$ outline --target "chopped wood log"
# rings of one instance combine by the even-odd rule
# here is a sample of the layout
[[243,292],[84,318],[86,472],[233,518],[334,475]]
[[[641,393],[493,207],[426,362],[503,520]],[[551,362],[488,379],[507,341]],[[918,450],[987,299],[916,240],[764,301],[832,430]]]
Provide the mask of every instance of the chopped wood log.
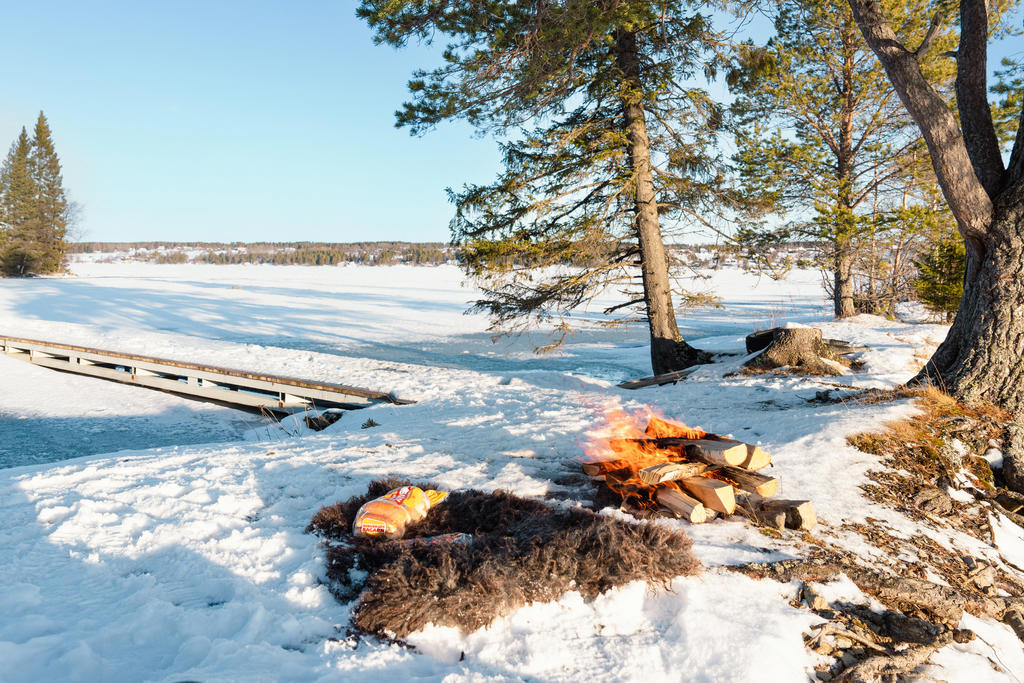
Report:
[[677,516],[696,524],[705,522],[707,518],[706,510],[701,502],[680,491],[674,487],[658,487],[655,496],[658,502]]
[[771,463],[771,456],[758,447],[735,440],[709,435],[701,439],[682,438],[676,437],[618,439],[609,441],[609,448],[617,453],[639,448],[642,452],[668,451],[676,453],[680,457],[685,457],[700,460],[709,464],[739,466],[754,470],[761,469]]
[[665,462],[639,470],[639,478],[644,482],[651,485],[656,485],[663,482],[699,475],[707,469],[707,465],[700,463],[679,463]]
[[786,520],[786,516],[785,511],[781,510],[773,511],[766,511],[760,510],[758,506],[747,500],[737,506],[737,511],[747,517],[757,525],[780,530],[785,528]]
[[745,444],[748,451],[748,458],[742,465],[745,469],[752,470],[760,470],[772,463],[772,456],[756,445],[749,444]]
[[656,450],[674,451],[682,456],[698,459],[709,464],[741,466],[748,458],[748,453],[746,445],[739,442],[718,441],[706,439],[671,438],[654,438],[622,439],[609,441],[609,445],[612,450],[620,452],[637,447],[646,452],[652,452]]
[[716,470],[728,479],[734,482],[740,490],[756,494],[762,498],[771,498],[778,492],[778,478],[735,467],[725,466]]
[[582,462],[581,466],[584,473],[590,476],[603,476],[608,472],[630,468],[630,464],[627,460],[621,459],[605,459],[607,460],[590,461]]
[[636,479],[636,473],[630,468],[621,468],[604,472],[604,477],[607,483],[621,486],[626,483]]
[[770,514],[780,511],[784,512],[786,516],[785,524],[786,528],[801,530],[808,530],[813,528],[817,523],[815,510],[812,502],[808,500],[797,500],[777,499],[779,500],[762,501],[755,504],[756,508],[763,513]]
[[710,464],[740,466],[748,460],[749,456],[747,445],[737,441],[725,440],[721,441],[702,439],[700,440],[683,440],[685,449],[686,455],[699,459]]
[[772,456],[758,446],[712,434],[709,434],[703,439],[716,441],[734,446],[741,443],[747,450],[747,459],[738,466],[753,470],[760,470],[772,463]]
[[731,485],[718,480],[697,476],[679,480],[678,483],[689,493],[702,502],[705,507],[727,514],[733,514],[736,508],[735,491]]

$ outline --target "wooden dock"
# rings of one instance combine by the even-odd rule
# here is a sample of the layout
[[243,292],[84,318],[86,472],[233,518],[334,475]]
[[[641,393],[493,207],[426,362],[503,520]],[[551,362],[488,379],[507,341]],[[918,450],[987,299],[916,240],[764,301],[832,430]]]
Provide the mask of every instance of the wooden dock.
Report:
[[352,386],[282,377],[219,367],[43,341],[0,335],[0,349],[5,354],[43,367],[166,391],[189,397],[254,409],[270,410],[276,413],[291,413],[311,409],[334,408],[356,409],[379,403],[402,405],[414,403],[388,393]]

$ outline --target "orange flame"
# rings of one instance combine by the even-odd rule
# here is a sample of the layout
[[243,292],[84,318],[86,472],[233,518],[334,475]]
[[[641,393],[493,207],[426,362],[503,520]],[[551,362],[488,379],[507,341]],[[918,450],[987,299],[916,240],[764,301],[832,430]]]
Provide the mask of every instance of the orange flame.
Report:
[[[597,465],[596,472],[604,475],[607,485],[627,502],[635,507],[643,509],[657,507],[654,497],[657,488],[643,481],[638,474],[641,469],[662,463],[687,461],[681,448],[665,449],[650,443],[651,439],[671,438],[700,439],[709,435],[704,430],[668,420],[650,408],[644,408],[630,413],[615,407],[604,414],[601,422],[586,434],[587,439],[583,445],[585,465]],[[679,488],[674,482],[664,482],[658,485]]]

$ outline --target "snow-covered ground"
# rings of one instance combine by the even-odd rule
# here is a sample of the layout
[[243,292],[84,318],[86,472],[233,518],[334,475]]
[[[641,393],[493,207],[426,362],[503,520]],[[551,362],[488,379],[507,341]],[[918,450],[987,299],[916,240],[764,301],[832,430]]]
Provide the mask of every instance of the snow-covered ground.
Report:
[[[819,617],[790,605],[797,586],[753,580],[717,569],[724,564],[785,558],[793,550],[734,518],[686,528],[707,571],[674,581],[671,592],[632,584],[589,602],[571,593],[557,603],[530,605],[473,634],[431,627],[408,638],[414,649],[347,635],[348,610],[323,587],[323,548],[302,530],[318,507],[363,492],[369,480],[385,475],[425,479],[450,487],[510,488],[521,494],[570,499],[579,495],[566,476],[578,472],[581,442],[609,410],[651,408],[692,425],[758,443],[774,455],[784,497],[813,499],[823,524],[816,532],[835,542],[855,543],[834,529],[844,520],[882,519],[898,530],[910,521],[865,500],[858,487],[877,459],[848,447],[844,437],[907,413],[911,406],[809,403],[825,385],[813,378],[732,376],[743,357],[726,358],[678,384],[625,392],[615,382],[649,374],[644,328],[599,326],[599,316],[583,316],[578,334],[552,356],[531,353],[543,335],[491,341],[484,318],[462,314],[474,294],[454,268],[339,268],[78,264],[75,278],[0,280],[0,333],[368,386],[419,401],[411,406],[382,405],[349,414],[323,432],[253,426],[250,416],[141,389],[54,373],[0,356],[0,442],[19,440],[30,459],[0,449],[7,462],[63,461],[0,469],[0,681],[79,680],[441,680],[646,681],[807,680],[818,660],[800,637]],[[797,273],[779,283],[730,270],[716,272],[699,286],[717,291],[725,307],[681,315],[681,327],[695,346],[739,353],[748,331],[786,323],[817,324],[827,335],[868,346],[864,370],[837,382],[886,387],[909,378],[946,332],[943,326],[894,322],[868,316],[831,324],[817,273]],[[985,640],[949,646],[937,656],[931,675],[950,680],[1010,680],[1024,678],[1024,652],[1007,626],[965,617]],[[66,460],[72,452],[93,453],[98,434],[113,453]],[[1003,673],[991,668],[989,643],[998,648]],[[829,587],[837,595],[858,596],[853,584]],[[964,537],[981,556],[992,549]],[[368,417],[381,426],[360,429]]]

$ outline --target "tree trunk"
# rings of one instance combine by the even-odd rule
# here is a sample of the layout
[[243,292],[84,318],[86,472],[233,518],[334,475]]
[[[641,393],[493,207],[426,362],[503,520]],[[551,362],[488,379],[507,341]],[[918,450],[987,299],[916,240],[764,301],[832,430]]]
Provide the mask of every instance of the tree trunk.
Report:
[[854,126],[854,55],[856,43],[852,31],[857,30],[852,25],[844,27],[844,59],[841,90],[842,102],[840,117],[839,141],[836,158],[837,199],[840,221],[835,227],[834,247],[836,251],[834,261],[834,311],[837,319],[855,315],[852,274],[855,222],[853,192],[853,167],[854,153],[853,148]]
[[984,400],[998,404],[1019,418],[1024,417],[1024,279],[1024,182],[1019,182],[997,200],[991,226],[985,240],[967,239],[967,262],[964,291],[959,310],[945,340],[917,378],[930,379],[949,393],[968,402]]
[[655,375],[670,372],[708,361],[708,354],[693,348],[683,340],[676,322],[668,273],[668,262],[661,234],[651,162],[650,149],[640,88],[640,62],[635,32],[619,31],[616,37],[616,61],[624,77],[622,101],[624,128],[628,137],[628,157],[634,180],[635,227],[639,246],[644,296],[651,340],[652,369]]
[[882,63],[901,100],[921,129],[942,191],[965,241],[967,256],[964,291],[959,310],[945,340],[916,379],[930,379],[953,396],[966,402],[987,401],[998,405],[1012,414],[1004,445],[1004,474],[1010,487],[1024,492],[1024,277],[1024,178],[1017,172],[1024,153],[1024,111],[1021,115],[1009,169],[1004,170],[991,132],[991,114],[985,95],[985,49],[988,38],[987,4],[982,0],[961,0],[961,36],[957,51],[958,91],[965,89],[958,103],[960,122],[923,76],[918,63],[918,53],[903,46],[877,4],[871,0],[849,0],[861,32]]
[[837,241],[835,246],[837,250],[834,261],[834,313],[837,318],[852,317],[856,312],[854,303],[852,269],[853,259],[852,246],[849,240]]
[[967,265],[963,295],[959,309],[947,336],[915,381],[931,381],[948,393],[967,403],[982,401],[995,403],[1008,411],[1013,421],[1006,431],[1003,444],[1004,460],[1003,475],[1007,485],[1014,490],[1024,492],[1024,276],[1024,181],[1018,181],[1015,186],[1003,194],[995,204],[993,221],[986,240],[967,239]]

